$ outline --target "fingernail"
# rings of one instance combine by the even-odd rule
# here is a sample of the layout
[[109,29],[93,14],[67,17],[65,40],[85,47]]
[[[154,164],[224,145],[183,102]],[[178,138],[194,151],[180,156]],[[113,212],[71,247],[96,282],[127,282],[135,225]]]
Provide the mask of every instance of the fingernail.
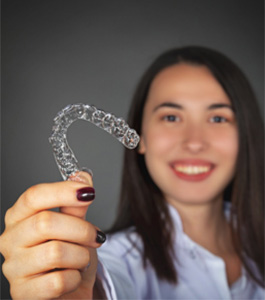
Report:
[[78,200],[83,201],[92,201],[95,197],[95,192],[94,188],[90,187],[84,187],[86,188],[82,188],[78,190],[77,189],[76,195]]
[[98,230],[97,229],[97,233],[96,242],[102,244],[106,241],[106,235],[102,232]]
[[[89,185],[93,185],[92,176],[92,170],[90,174],[89,171],[83,171],[82,169],[82,172],[77,172],[70,176],[68,180],[72,181],[81,182],[82,182]],[[89,176],[86,175],[88,174]]]
[[93,173],[91,169],[85,167],[84,166],[81,170],[88,173],[93,179]]

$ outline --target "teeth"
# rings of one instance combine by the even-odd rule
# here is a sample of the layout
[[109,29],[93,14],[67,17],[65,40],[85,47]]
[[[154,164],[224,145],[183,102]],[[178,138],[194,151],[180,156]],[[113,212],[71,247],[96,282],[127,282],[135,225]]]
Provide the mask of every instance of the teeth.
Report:
[[184,166],[178,165],[180,166],[175,166],[175,169],[179,172],[184,173],[190,175],[205,173],[209,171],[210,169],[210,167],[208,166]]

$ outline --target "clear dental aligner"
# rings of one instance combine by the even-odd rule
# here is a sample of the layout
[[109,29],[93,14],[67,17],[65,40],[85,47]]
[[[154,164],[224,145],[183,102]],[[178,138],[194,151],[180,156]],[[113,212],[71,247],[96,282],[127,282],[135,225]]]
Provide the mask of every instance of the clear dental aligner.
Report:
[[88,121],[111,134],[111,135],[115,137],[126,147],[130,149],[136,148],[140,140],[139,136],[135,130],[130,128],[124,119],[115,117],[113,114],[97,109],[95,106],[81,103],[79,104],[72,104],[67,106],[58,113],[54,120],[54,125],[52,129],[52,134],[49,139],[53,149],[54,156],[60,172],[64,180],[66,180],[75,173],[81,170],[78,164],[78,162],[72,150],[69,146],[67,140],[67,129],[73,122],[79,119]]

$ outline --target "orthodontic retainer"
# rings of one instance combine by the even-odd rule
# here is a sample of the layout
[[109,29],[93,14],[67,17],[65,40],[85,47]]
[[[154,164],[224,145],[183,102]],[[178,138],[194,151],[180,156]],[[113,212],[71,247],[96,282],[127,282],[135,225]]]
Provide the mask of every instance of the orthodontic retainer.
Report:
[[72,104],[67,106],[60,111],[54,119],[54,125],[52,129],[52,135],[48,138],[52,146],[55,159],[60,172],[64,180],[66,180],[77,172],[82,170],[79,166],[76,158],[67,141],[67,129],[72,123],[79,119],[88,121],[112,135],[128,149],[132,149],[136,148],[140,140],[139,136],[135,130],[130,128],[124,119],[116,117],[112,114],[99,109],[92,105],[85,104],[79,103],[81,104]]

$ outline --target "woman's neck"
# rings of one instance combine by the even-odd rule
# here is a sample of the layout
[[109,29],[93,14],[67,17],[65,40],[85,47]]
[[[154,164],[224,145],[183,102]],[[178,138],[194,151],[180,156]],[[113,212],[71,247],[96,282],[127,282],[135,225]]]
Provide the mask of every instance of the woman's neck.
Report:
[[208,250],[217,255],[221,252],[232,251],[232,246],[229,225],[225,218],[223,210],[223,202],[221,198],[216,200],[209,203],[197,204],[191,204],[181,203],[177,202],[171,203],[177,210],[181,218],[184,232],[194,241]]
[[223,200],[221,198],[211,203],[193,205],[173,202],[170,202],[178,211],[182,221],[184,231],[192,240],[206,249],[215,255],[221,257],[225,264],[228,284],[230,285],[236,281],[241,276],[241,262],[239,257],[234,248],[230,225],[226,220],[223,210]]

